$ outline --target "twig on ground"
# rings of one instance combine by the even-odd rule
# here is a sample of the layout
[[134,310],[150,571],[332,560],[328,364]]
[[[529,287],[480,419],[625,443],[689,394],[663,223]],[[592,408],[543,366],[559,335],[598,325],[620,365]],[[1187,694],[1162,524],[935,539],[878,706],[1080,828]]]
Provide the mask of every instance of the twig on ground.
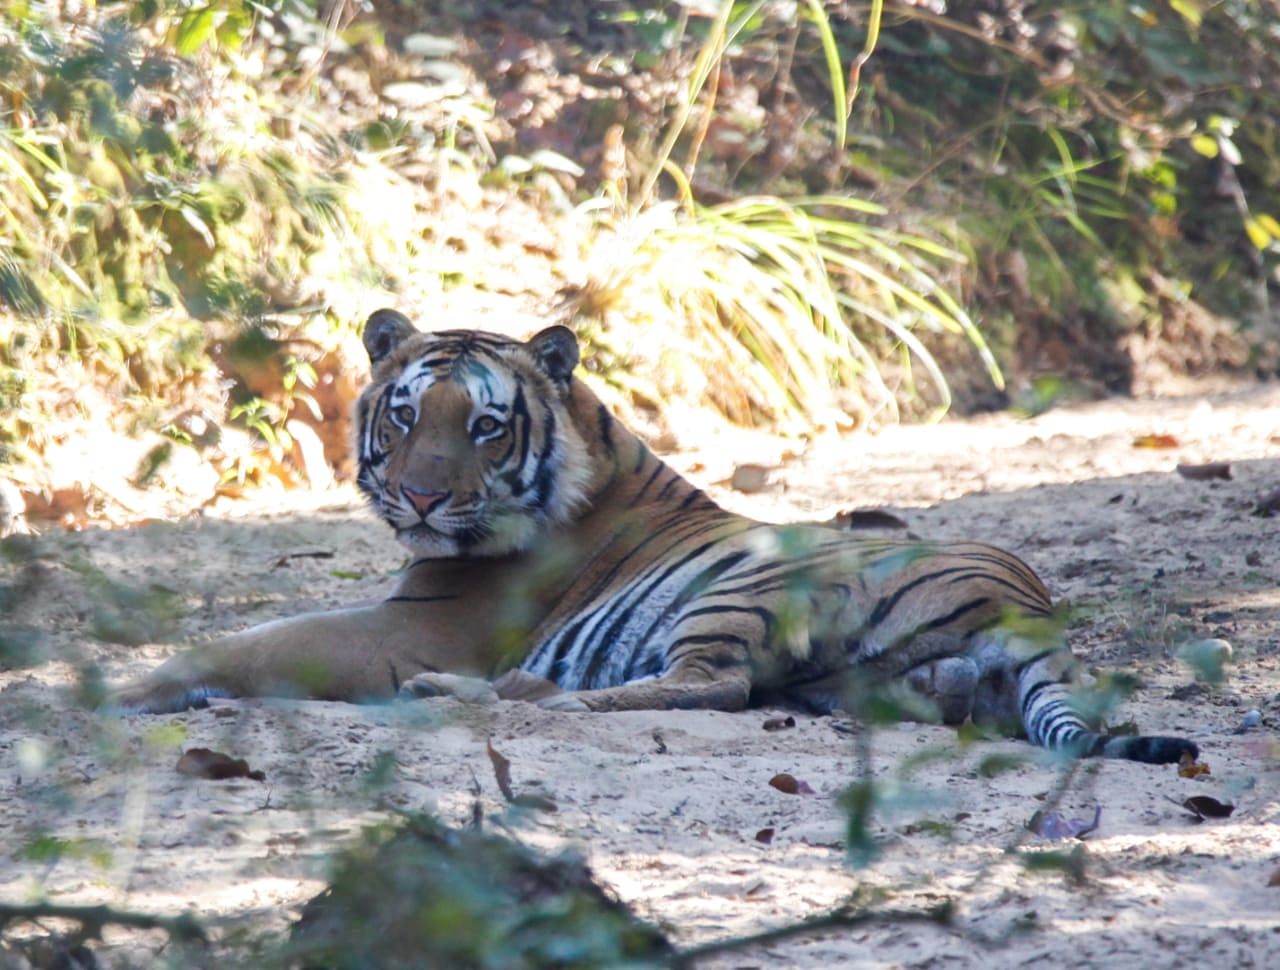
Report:
[[948,899],[934,906],[923,909],[857,909],[841,908],[755,934],[715,941],[690,948],[677,954],[672,963],[674,968],[687,968],[708,957],[741,950],[748,947],[766,945],[824,930],[848,928],[860,925],[923,922],[945,926],[950,924],[954,910],[953,900]]

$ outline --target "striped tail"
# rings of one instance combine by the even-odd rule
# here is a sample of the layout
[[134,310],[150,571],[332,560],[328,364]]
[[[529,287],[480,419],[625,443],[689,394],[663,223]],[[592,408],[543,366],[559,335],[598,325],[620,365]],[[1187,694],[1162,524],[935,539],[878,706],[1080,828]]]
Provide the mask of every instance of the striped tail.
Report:
[[1065,650],[1059,649],[1031,660],[1021,671],[1019,678],[1019,703],[1026,735],[1032,743],[1079,757],[1117,758],[1152,764],[1177,763],[1185,754],[1194,759],[1198,756],[1198,745],[1186,739],[1163,736],[1110,736],[1099,733],[1082,717],[1073,702],[1072,692],[1075,687],[1068,664],[1064,662]]

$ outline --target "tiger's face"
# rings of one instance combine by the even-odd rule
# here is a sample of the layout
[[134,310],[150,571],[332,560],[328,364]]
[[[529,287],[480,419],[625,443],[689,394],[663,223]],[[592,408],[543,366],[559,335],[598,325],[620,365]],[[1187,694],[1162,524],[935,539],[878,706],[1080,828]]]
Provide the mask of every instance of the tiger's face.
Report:
[[358,484],[379,514],[395,529],[398,539],[419,555],[435,558],[497,556],[527,548],[552,525],[568,521],[583,502],[588,471],[587,450],[568,413],[569,384],[579,355],[575,338],[565,327],[551,327],[525,343],[478,331],[418,332],[403,314],[381,309],[369,318],[363,338],[373,367],[372,381],[359,398],[357,413]]

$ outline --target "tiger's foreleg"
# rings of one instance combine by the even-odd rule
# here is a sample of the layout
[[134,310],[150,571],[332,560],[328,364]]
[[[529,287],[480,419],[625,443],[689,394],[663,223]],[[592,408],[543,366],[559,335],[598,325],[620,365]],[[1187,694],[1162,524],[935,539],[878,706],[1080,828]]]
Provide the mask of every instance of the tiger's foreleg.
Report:
[[124,713],[165,713],[206,705],[210,697],[290,696],[332,700],[362,701],[394,698],[402,682],[427,669],[436,669],[442,651],[423,641],[423,618],[413,604],[388,602],[373,606],[302,615],[262,624],[175,655],[142,680],[109,694],[104,707]]

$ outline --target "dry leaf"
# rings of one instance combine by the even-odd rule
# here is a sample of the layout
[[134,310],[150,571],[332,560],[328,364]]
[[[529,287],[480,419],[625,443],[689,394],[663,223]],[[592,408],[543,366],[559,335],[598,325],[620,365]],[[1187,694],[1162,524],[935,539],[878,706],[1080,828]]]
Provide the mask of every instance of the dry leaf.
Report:
[[1161,449],[1172,449],[1180,446],[1178,439],[1171,435],[1165,434],[1144,434],[1135,438],[1132,443],[1134,448]]
[[1280,868],[1278,868],[1272,872],[1267,884],[1270,887],[1280,887]]
[[1229,817],[1233,813],[1235,805],[1228,803],[1223,803],[1209,796],[1193,796],[1183,800],[1182,805],[1192,813],[1196,821],[1202,821],[1206,819],[1217,819]]
[[773,717],[765,720],[762,728],[766,731],[777,731],[796,727],[796,722],[793,716],[786,716],[784,717]]
[[1056,812],[1035,812],[1026,827],[1043,838],[1051,840],[1061,840],[1069,838],[1081,839],[1086,835],[1096,830],[1100,824],[1101,806],[1096,804],[1093,819],[1088,821],[1077,818],[1068,819]]
[[786,794],[815,795],[815,791],[808,783],[797,779],[789,773],[779,773],[769,780],[769,785]]
[[182,754],[175,767],[178,772],[189,776],[215,780],[224,780],[238,778],[247,778],[258,781],[265,781],[265,773],[259,770],[251,770],[245,759],[235,759],[223,753],[204,748],[191,748]]
[[754,837],[756,841],[766,845],[771,844],[776,830],[772,827],[766,827],[758,831]]
[[1176,470],[1179,475],[1187,480],[1202,481],[1219,479],[1224,480],[1232,480],[1232,475],[1230,462],[1211,462],[1202,464],[1188,464],[1180,463],[1176,466]]
[[510,777],[510,761],[495,749],[489,739],[487,743],[487,752],[493,766],[496,782],[505,799],[509,802],[514,800]]
[[1207,763],[1197,761],[1188,751],[1181,756],[1179,763],[1178,771],[1179,777],[1190,778],[1194,778],[1203,775],[1209,775],[1212,771]]

